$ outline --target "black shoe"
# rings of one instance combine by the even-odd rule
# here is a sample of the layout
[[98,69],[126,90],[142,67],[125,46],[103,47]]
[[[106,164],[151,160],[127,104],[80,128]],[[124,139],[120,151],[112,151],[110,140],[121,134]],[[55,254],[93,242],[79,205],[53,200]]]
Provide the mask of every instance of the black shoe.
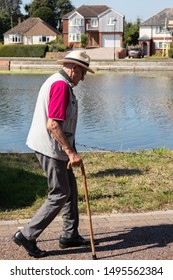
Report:
[[77,237],[71,238],[66,238],[62,236],[60,236],[59,242],[59,246],[61,249],[70,248],[68,247],[73,247],[86,246],[90,245],[90,240],[87,240],[82,237],[79,234]]
[[12,238],[13,241],[19,246],[23,246],[26,250],[30,256],[32,256],[36,258],[41,258],[46,256],[46,251],[41,251],[36,245],[36,241],[30,241],[24,237],[24,235],[20,232],[22,231],[17,231],[13,237]]

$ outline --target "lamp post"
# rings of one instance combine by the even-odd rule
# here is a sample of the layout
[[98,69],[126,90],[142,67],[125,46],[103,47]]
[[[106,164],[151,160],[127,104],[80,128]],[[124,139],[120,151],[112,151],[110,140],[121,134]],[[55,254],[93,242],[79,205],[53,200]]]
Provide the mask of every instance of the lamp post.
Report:
[[114,24],[114,62],[115,60],[115,29],[117,20],[115,19],[113,20]]

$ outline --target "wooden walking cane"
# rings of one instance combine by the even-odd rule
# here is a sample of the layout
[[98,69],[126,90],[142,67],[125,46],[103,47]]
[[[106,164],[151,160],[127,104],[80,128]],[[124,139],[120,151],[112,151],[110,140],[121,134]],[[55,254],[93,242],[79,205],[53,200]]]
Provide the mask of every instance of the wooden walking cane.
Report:
[[[85,198],[86,202],[88,218],[89,222],[90,232],[90,240],[92,252],[92,259],[95,260],[97,259],[95,251],[95,248],[93,234],[93,230],[91,216],[90,203],[89,205],[88,191],[87,187],[86,176],[85,172],[84,165],[82,165],[81,170],[82,176],[84,187]],[[69,162],[67,166],[67,170],[68,169],[71,167],[71,163]]]
[[90,238],[92,253],[92,259],[95,260],[97,259],[95,251],[94,241],[93,234],[93,230],[91,216],[90,205],[89,203],[88,192],[86,179],[85,168],[84,170],[84,165],[82,165],[81,169],[83,181],[84,187],[85,196],[87,208],[88,217],[89,221],[90,231]]

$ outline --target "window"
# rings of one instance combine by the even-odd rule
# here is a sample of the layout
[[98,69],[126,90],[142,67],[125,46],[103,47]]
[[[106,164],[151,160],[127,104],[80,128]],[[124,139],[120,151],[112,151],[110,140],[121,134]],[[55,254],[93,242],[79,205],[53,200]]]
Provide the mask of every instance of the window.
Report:
[[162,49],[162,42],[155,42],[155,48],[158,49]]
[[80,34],[74,33],[70,33],[69,36],[69,42],[80,42],[81,41],[81,37]]
[[98,22],[97,18],[93,18],[92,20],[91,18],[91,26],[94,27],[98,27]]
[[158,49],[166,49],[167,46],[169,50],[170,46],[170,42],[155,42],[155,48]]
[[23,37],[20,35],[9,35],[9,41],[12,43],[22,43],[23,41]]
[[157,34],[162,33],[160,34],[168,33],[167,28],[166,30],[165,26],[157,26],[156,28],[156,32]]
[[45,36],[39,36],[39,42],[41,43],[42,42],[46,43],[49,42],[49,37]]
[[108,18],[107,24],[110,25],[115,25],[116,21],[117,20],[113,17],[114,18],[110,17],[112,18]]
[[75,18],[71,20],[70,19],[69,24],[71,26],[84,26],[84,19],[79,18]]

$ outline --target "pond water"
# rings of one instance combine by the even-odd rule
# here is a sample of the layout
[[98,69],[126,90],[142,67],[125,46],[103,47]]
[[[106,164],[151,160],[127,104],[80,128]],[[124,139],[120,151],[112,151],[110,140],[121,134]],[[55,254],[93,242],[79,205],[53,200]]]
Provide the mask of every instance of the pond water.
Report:
[[[109,150],[133,151],[141,149],[148,149],[162,147],[173,149],[173,73],[166,72],[160,73],[148,73],[144,72],[136,73],[125,73],[109,72],[86,76],[85,81],[80,83],[74,90],[79,103],[79,116],[76,139],[78,150],[89,150],[89,147],[94,147]],[[0,75],[0,151],[5,152],[9,151],[14,152],[25,152],[30,151],[25,144],[27,135],[31,122],[39,88],[49,75],[45,74],[41,75],[14,75]]]

